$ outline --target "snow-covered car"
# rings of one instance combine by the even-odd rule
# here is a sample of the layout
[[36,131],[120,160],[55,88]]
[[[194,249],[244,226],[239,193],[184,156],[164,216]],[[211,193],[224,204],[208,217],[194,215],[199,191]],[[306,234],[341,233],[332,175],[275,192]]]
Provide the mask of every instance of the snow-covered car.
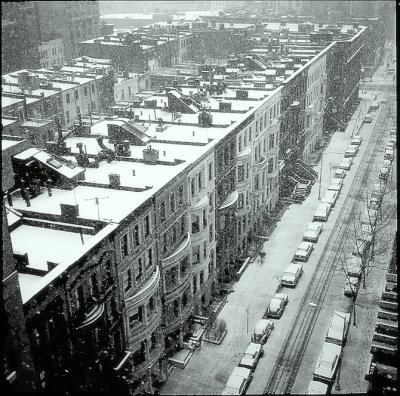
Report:
[[333,178],[328,188],[328,190],[336,191],[340,193],[341,189],[343,185],[343,179],[337,178]]
[[288,302],[288,295],[284,293],[276,293],[270,302],[266,312],[265,315],[268,319],[269,317],[273,318],[279,318],[281,317]]
[[302,261],[306,262],[311,254],[313,250],[313,243],[305,241],[302,241],[298,247],[296,251],[294,256],[294,260],[298,261]]
[[248,368],[253,371],[254,371],[257,365],[259,360],[263,355],[264,352],[261,344],[257,344],[252,342],[250,342],[239,364],[239,367],[243,367]]
[[371,114],[366,114],[364,117],[363,122],[366,123],[372,123],[373,119],[373,118]]
[[294,263],[290,263],[286,269],[281,279],[281,286],[294,287],[298,284],[297,283],[303,272],[303,265],[301,264]]
[[351,169],[351,166],[353,162],[353,158],[349,157],[350,158],[343,158],[340,163],[339,166],[340,169],[349,170]]
[[358,292],[360,279],[357,277],[347,277],[345,282],[344,291],[344,295],[350,297],[356,296]]
[[350,320],[350,313],[346,313],[334,310],[331,319],[327,332],[325,339],[325,341],[336,344],[342,346],[345,344],[349,328]]
[[391,170],[386,167],[381,167],[381,168],[378,175],[379,177],[379,179],[386,180],[388,179],[390,171]]
[[268,319],[262,319],[257,322],[251,337],[251,341],[254,343],[261,344],[265,344],[269,336],[273,330],[274,328],[274,322]]
[[317,381],[312,380],[309,384],[306,391],[305,392],[306,395],[323,395],[327,394],[328,390],[328,385],[319,381]]
[[391,142],[387,143],[385,146],[385,150],[390,150],[394,151],[394,147],[395,148],[393,143]]
[[348,276],[351,276],[360,278],[361,277],[362,269],[362,261],[361,257],[353,255],[352,256],[347,258],[345,263],[346,265],[346,271]]
[[221,395],[244,395],[250,383],[251,379],[251,370],[247,368],[243,367],[235,367],[229,378],[227,382],[224,390]]
[[351,141],[351,145],[361,145],[362,140],[362,136],[358,135],[357,135],[353,136],[353,137]]
[[334,178],[339,179],[344,179],[346,175],[346,171],[343,169],[337,169],[335,172]]
[[356,239],[353,249],[352,254],[355,256],[365,256],[369,249],[371,245],[372,241],[372,234],[368,234],[364,236],[362,235]]
[[330,384],[334,381],[338,366],[341,356],[341,346],[331,343],[325,342],[317,362],[313,375],[313,379],[324,382]]
[[346,151],[345,150],[344,157],[346,158],[351,157],[355,157],[357,155],[358,151],[358,145],[350,145]]
[[397,144],[397,139],[396,135],[392,135],[390,138],[390,142],[394,144],[395,147]]
[[308,226],[303,236],[303,240],[305,241],[314,242],[314,243],[318,241],[319,235],[321,234],[323,227],[321,223],[317,222],[311,222]]
[[339,195],[340,194],[336,191],[331,190],[327,190],[321,202],[323,203],[327,203],[334,207],[337,199]]
[[389,169],[391,169],[392,165],[392,162],[389,160],[384,160],[383,165],[383,167],[385,167]]
[[385,149],[384,158],[385,159],[392,161],[393,161],[394,157],[394,151],[389,149]]
[[370,208],[366,208],[363,213],[361,219],[361,223],[366,224],[370,224],[371,226],[375,226],[377,219],[377,211]]
[[381,202],[385,192],[386,187],[384,182],[380,184],[376,184],[372,186],[371,199],[374,198],[375,198],[380,202]]
[[314,214],[313,219],[315,221],[327,221],[332,208],[331,204],[327,203],[320,203],[317,208]]

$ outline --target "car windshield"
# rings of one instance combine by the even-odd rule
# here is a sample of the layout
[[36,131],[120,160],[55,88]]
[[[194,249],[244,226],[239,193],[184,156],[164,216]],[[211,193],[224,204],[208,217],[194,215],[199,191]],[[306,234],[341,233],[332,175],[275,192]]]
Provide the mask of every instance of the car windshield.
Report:
[[281,299],[273,298],[270,303],[270,311],[275,312],[279,310],[281,305]]

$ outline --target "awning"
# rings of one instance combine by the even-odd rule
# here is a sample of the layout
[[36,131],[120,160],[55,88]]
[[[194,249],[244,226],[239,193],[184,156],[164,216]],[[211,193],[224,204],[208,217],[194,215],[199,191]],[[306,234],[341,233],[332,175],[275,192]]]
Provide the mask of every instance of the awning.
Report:
[[231,193],[230,193],[222,204],[219,208],[221,210],[233,205],[234,204],[235,204],[238,198],[238,193],[236,190]]

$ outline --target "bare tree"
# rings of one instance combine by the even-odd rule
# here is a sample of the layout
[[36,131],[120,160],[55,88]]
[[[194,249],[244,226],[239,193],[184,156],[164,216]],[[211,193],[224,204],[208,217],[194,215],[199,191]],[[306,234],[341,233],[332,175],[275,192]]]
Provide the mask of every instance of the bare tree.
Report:
[[389,246],[393,245],[393,222],[396,217],[396,191],[390,188],[389,183],[383,182],[369,187],[365,186],[356,196],[358,204],[353,207],[349,223],[346,243],[339,256],[339,262],[342,270],[346,278],[345,284],[346,293],[352,300],[353,325],[356,326],[356,316],[357,296],[360,284],[362,283],[363,289],[367,289],[367,279],[372,270],[377,270],[386,271],[388,266],[387,254]]

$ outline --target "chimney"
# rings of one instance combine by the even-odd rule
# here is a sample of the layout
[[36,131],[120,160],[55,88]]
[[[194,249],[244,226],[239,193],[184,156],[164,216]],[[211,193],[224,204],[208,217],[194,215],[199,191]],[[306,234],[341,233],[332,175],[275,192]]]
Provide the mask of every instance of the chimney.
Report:
[[136,175],[135,170],[134,168],[132,171],[132,176],[135,176]]
[[109,180],[111,188],[118,189],[118,188],[120,185],[120,175],[118,174],[109,174]]
[[151,148],[151,144],[149,147],[143,150],[143,158],[145,163],[150,164],[156,164],[159,158],[159,151]]
[[64,204],[60,203],[61,213],[61,220],[68,223],[76,223],[77,219],[79,215],[79,207],[78,205]]

